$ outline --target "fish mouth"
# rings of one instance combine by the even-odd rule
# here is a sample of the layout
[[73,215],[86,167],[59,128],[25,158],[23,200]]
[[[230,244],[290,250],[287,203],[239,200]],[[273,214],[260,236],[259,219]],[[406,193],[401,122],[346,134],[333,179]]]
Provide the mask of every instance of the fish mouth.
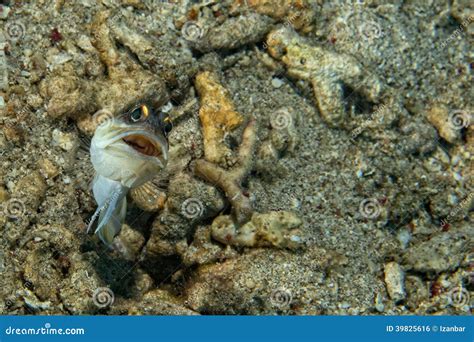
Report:
[[120,137],[123,142],[129,146],[135,151],[139,153],[142,157],[149,158],[158,159],[163,166],[165,165],[168,158],[168,146],[167,141],[163,138],[149,133],[145,131],[132,131],[121,135]]
[[146,136],[139,134],[131,134],[121,139],[126,143],[133,148],[133,149],[142,154],[147,156],[160,157],[163,155],[161,147],[157,147],[153,141]]

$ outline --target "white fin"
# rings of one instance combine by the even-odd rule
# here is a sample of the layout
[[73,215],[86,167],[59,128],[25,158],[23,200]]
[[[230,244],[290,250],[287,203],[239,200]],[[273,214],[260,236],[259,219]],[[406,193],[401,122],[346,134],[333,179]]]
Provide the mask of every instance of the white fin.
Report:
[[115,236],[120,232],[126,213],[126,206],[127,208],[126,198],[129,188],[125,187],[116,181],[110,180],[99,175],[95,177],[93,184],[93,190],[95,199],[98,204],[98,208],[92,217],[88,227],[88,232],[97,218],[98,216],[98,225],[95,232],[106,245],[110,246]]
[[98,223],[98,226],[95,232],[104,243],[110,247],[111,247],[114,237],[120,233],[126,214],[127,204],[125,194],[121,200],[116,203],[109,206],[105,212],[101,212]]

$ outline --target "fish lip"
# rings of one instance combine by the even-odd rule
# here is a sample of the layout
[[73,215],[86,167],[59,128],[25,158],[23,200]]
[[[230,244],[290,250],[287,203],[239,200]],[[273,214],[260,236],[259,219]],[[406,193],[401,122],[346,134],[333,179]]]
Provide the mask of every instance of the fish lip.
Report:
[[162,168],[166,165],[168,158],[168,144],[165,138],[151,133],[145,130],[138,129],[138,130],[132,129],[117,135],[116,141],[121,140],[127,136],[136,135],[141,135],[145,137],[153,144],[155,148],[159,149],[161,152],[161,157],[151,156],[146,155],[138,152],[130,146],[132,150],[140,154],[138,155],[143,158],[152,160],[159,163]]

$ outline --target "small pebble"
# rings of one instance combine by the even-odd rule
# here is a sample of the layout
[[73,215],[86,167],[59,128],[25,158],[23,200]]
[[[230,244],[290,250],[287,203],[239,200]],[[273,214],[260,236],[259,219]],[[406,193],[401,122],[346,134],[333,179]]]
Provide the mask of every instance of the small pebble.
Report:
[[284,83],[281,79],[277,78],[273,78],[271,83],[274,88],[280,88]]
[[253,289],[255,286],[255,282],[251,279],[250,278],[246,280],[245,284],[249,289]]
[[408,244],[411,239],[411,234],[407,229],[403,229],[398,232],[397,237],[403,249],[405,249],[408,245]]
[[6,6],[2,5],[0,5],[0,19],[6,19],[8,17],[10,10],[10,8]]
[[295,209],[300,209],[301,207],[301,201],[295,198],[292,198],[291,201],[291,207]]
[[381,313],[384,312],[384,308],[385,308],[383,303],[379,303],[375,305],[375,309],[379,312]]
[[460,161],[461,160],[459,156],[458,155],[454,156],[451,160],[451,164],[454,166],[457,165]]
[[449,204],[454,205],[458,204],[458,200],[457,196],[453,194],[449,194],[448,199]]
[[347,302],[343,302],[339,304],[339,307],[342,309],[348,309],[350,306],[351,305]]
[[69,133],[64,133],[57,129],[54,129],[52,135],[53,140],[54,144],[60,147],[65,151],[69,151],[74,147],[76,142],[73,134]]
[[390,262],[385,265],[384,269],[386,288],[387,286],[387,291],[391,299],[397,302],[405,298],[406,295],[404,287],[404,279],[405,275],[403,270],[399,264],[395,262]]

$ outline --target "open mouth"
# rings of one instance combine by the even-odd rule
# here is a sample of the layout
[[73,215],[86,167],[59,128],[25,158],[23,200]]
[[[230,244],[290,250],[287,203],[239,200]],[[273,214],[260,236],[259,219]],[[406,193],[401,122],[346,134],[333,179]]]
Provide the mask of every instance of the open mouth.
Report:
[[142,154],[147,156],[158,157],[162,157],[162,150],[160,146],[156,146],[155,142],[146,136],[138,134],[134,134],[123,137],[122,140],[138,152]]

